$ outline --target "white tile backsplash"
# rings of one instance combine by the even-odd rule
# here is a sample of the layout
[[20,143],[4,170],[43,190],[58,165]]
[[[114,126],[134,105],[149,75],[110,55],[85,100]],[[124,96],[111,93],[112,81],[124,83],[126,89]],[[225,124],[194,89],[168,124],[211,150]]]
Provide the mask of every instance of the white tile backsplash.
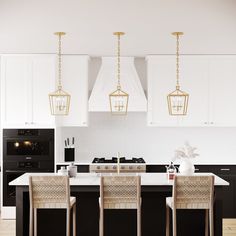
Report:
[[[90,123],[88,128],[61,128],[61,146],[64,147],[64,139],[68,137],[75,137],[76,158],[75,162],[91,162],[94,157],[109,157],[116,156],[118,150],[122,156],[130,157],[143,157],[147,163],[169,163],[174,155],[174,150],[183,145],[185,141],[189,141],[190,145],[197,147],[197,152],[201,155],[194,160],[195,163],[204,164],[236,164],[236,128],[168,128],[146,127],[146,113],[129,113],[126,117],[114,116],[108,113],[90,113]],[[61,148],[58,154],[58,162],[63,162],[63,148]]]

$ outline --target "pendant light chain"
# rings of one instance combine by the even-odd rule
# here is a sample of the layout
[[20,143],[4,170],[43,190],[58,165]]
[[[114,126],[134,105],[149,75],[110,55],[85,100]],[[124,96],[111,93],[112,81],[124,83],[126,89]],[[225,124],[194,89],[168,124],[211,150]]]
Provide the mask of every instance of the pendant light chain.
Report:
[[179,89],[180,88],[179,83],[179,35],[177,32],[176,37],[176,89]]
[[114,60],[115,60],[117,64],[115,67],[115,71],[116,71],[114,79],[117,81],[116,90],[112,92],[109,94],[110,110],[112,115],[127,115],[128,104],[129,98],[129,94],[121,90],[121,85],[120,81],[121,77],[121,56],[120,58],[121,50],[121,36],[126,34],[123,32],[114,32],[113,35],[115,35],[117,38],[116,54]]
[[71,98],[70,94],[62,90],[62,72],[61,74],[62,67],[62,54],[61,52],[62,44],[61,40],[62,36],[66,34],[65,32],[56,32],[54,33],[58,38],[58,50],[57,54],[58,68],[57,90],[54,92],[49,94],[50,108],[52,116],[53,115],[67,115],[69,114],[70,102],[70,98]]
[[172,35],[176,37],[176,90],[168,94],[167,99],[169,114],[169,115],[178,116],[182,116],[187,114],[189,95],[189,94],[181,90],[180,89],[180,85],[179,81],[180,77],[179,78],[180,67],[180,63],[179,56],[180,58],[179,50],[180,46],[179,39],[184,33],[182,32],[173,32]]
[[118,37],[117,52],[117,81],[118,79],[117,84],[117,89],[119,90],[121,89],[120,80],[120,34],[118,34],[117,37]]
[[58,34],[58,89],[60,90],[62,89],[61,80],[61,69],[62,65],[61,67],[62,62],[61,55],[61,34]]

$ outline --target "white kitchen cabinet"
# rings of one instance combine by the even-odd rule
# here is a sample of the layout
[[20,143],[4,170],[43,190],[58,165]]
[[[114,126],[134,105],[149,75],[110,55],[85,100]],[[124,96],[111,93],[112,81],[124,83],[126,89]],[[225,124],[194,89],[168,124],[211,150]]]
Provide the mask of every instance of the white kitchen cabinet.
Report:
[[66,116],[61,116],[56,118],[57,126],[88,126],[88,75],[89,57],[80,55],[63,55],[62,60],[62,81],[63,89],[71,95],[71,98],[69,114]]
[[148,113],[147,120],[149,126],[174,126],[179,127],[192,126],[206,127],[219,126],[236,126],[236,103],[233,99],[234,90],[236,86],[236,56],[204,56],[197,55],[193,56],[181,56],[180,61],[180,83],[181,89],[189,94],[189,102],[187,116],[170,116],[168,112],[167,100],[166,99],[167,94],[175,89],[176,77],[175,56],[147,56],[148,94]]
[[3,126],[12,125],[17,125],[18,123],[23,124],[28,120],[28,90],[27,90],[30,73],[30,67],[29,58],[25,56],[18,57],[16,56],[2,56],[1,59],[1,99],[2,105],[1,103],[2,110],[1,114],[2,118]]
[[44,127],[53,126],[55,122],[55,118],[50,114],[49,99],[48,94],[55,90],[55,56],[51,55],[3,55],[1,59],[1,117],[2,127]]
[[32,104],[32,112],[30,112],[30,120],[32,120],[34,124],[39,125],[37,124],[44,125],[55,125],[55,117],[51,115],[50,109],[49,98],[48,94],[53,92],[55,89],[55,56],[38,56],[33,58],[33,67],[32,82],[31,87],[32,85],[31,93],[32,101],[31,106]]
[[212,126],[236,126],[236,100],[234,97],[236,85],[236,56],[220,56],[216,57],[211,57],[209,64],[209,71],[210,89],[209,87],[210,97],[209,105],[210,111],[209,124]]
[[[187,56],[181,57],[180,74],[180,88],[190,94],[187,116],[173,116],[169,115],[167,100],[167,95],[171,92],[175,90],[176,82],[176,67],[175,69],[176,62],[175,56],[151,56],[147,58],[148,70],[148,126],[179,126],[206,125],[208,118],[208,107],[207,103],[208,99],[208,80],[207,75],[208,61],[199,57]],[[199,96],[199,89],[201,92],[201,96]]]

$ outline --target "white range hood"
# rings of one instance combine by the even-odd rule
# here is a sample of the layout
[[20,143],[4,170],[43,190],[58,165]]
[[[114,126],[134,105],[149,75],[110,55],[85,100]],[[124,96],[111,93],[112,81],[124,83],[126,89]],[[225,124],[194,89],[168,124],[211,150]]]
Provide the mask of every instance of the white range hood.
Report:
[[[102,57],[102,64],[89,99],[89,111],[94,112],[110,112],[109,95],[112,92],[116,90],[117,84],[117,57]],[[146,112],[147,108],[147,100],[134,64],[134,57],[120,57],[121,71],[121,86],[122,90],[129,94],[129,99],[128,112]]]

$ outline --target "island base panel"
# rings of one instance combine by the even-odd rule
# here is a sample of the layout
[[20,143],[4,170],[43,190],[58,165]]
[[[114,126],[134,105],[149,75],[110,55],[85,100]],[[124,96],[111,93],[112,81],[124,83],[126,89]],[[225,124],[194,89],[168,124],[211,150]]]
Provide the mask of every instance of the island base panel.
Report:
[[[166,197],[172,194],[168,191],[164,192],[142,192],[142,236],[158,235],[163,236],[165,235],[165,218],[166,214],[165,201]],[[99,192],[82,192],[80,193],[71,191],[71,195],[76,197],[77,207],[76,223],[77,229],[77,235],[84,236],[99,236]],[[105,210],[104,221],[105,236],[136,236],[136,210]],[[66,224],[65,210],[44,210],[38,210],[38,236],[64,236]],[[177,210],[177,225],[178,235],[185,236],[195,236],[204,235],[204,218],[205,214],[204,210]],[[18,196],[17,207],[17,227],[16,236],[28,236],[29,222],[29,196],[28,191],[22,191],[21,187],[17,187]],[[219,236],[222,235],[221,216],[221,201],[217,199],[215,209],[215,235]],[[21,215],[22,219],[18,219]]]

